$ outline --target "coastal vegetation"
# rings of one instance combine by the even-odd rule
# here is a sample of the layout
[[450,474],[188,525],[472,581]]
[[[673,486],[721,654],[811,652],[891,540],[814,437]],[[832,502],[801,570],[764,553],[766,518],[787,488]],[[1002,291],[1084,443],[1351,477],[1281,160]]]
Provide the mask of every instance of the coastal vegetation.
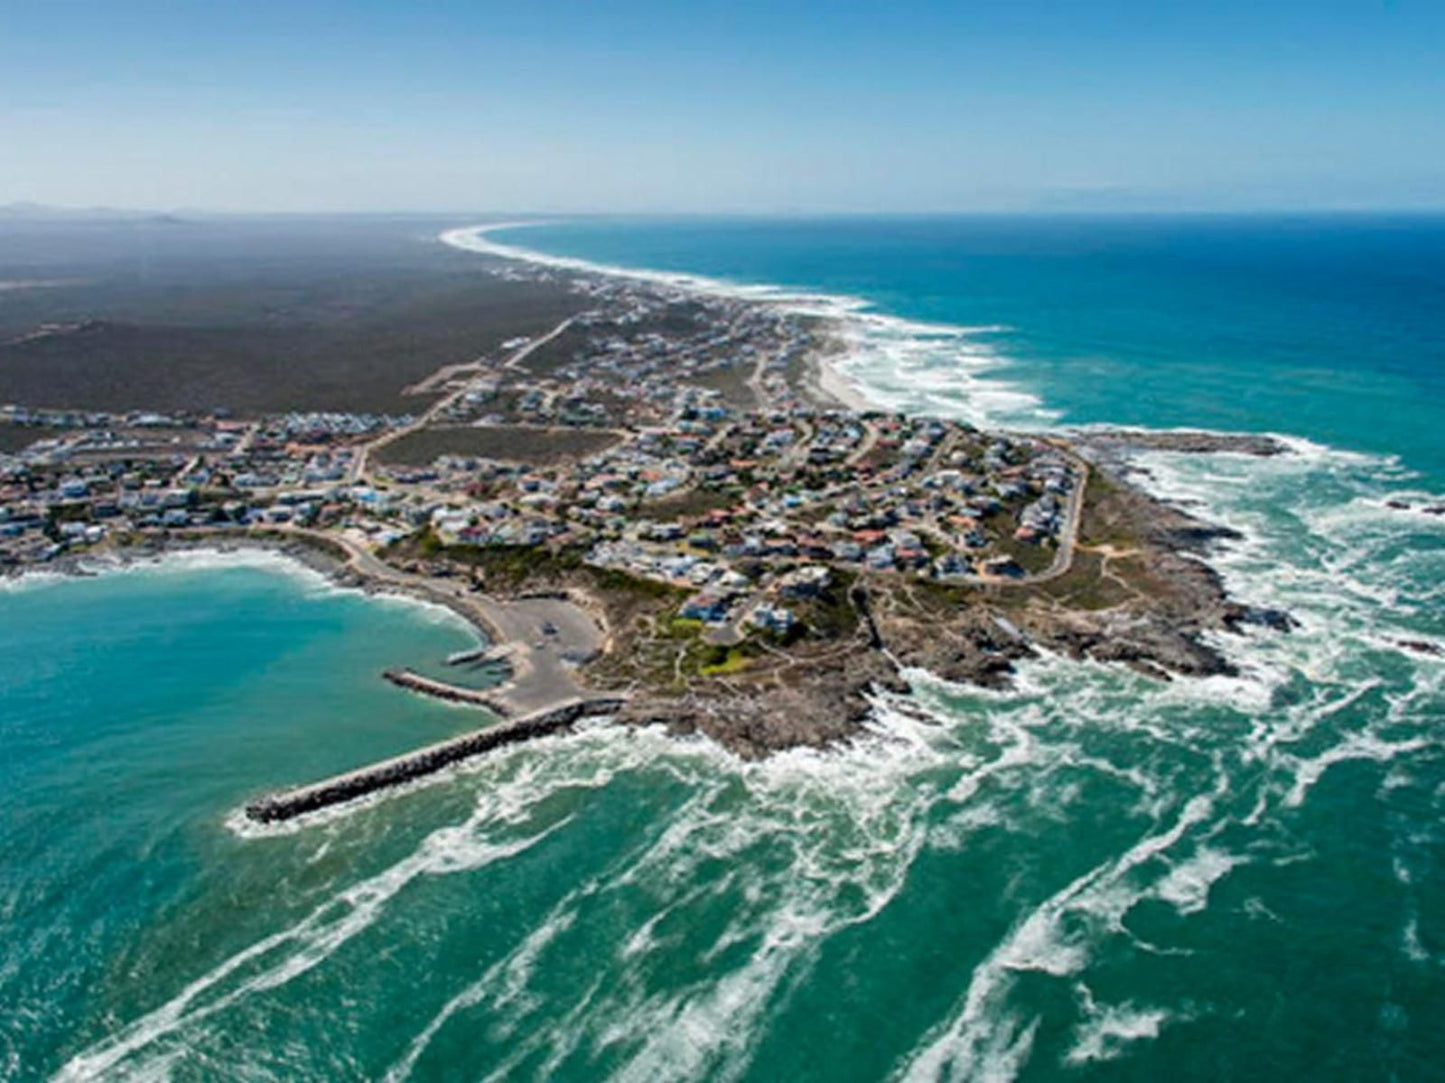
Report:
[[0,309],[0,402],[73,410],[189,412],[208,416],[218,408],[233,416],[313,410],[405,415],[427,402],[403,391],[442,366],[472,360],[512,337],[539,333],[585,304],[562,284],[512,281],[488,273],[477,257],[448,250],[393,223],[350,224],[344,229],[317,218],[291,223],[270,233],[260,224],[246,229],[212,222],[139,223],[111,234],[97,229],[69,238],[54,231],[11,231],[6,238],[7,261],[31,260],[65,270],[63,287],[9,293]]
[[443,456],[500,460],[536,465],[553,465],[596,453],[616,444],[621,438],[614,432],[567,427],[512,425],[431,426],[409,433],[387,444],[377,452],[377,462],[425,467]]

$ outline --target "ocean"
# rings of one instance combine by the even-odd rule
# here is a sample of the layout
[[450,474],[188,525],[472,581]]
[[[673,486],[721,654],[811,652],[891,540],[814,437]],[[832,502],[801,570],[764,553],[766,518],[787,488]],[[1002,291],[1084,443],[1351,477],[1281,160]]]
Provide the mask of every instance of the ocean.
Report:
[[473,716],[403,695],[375,678],[383,664],[431,664],[471,638],[439,610],[337,590],[270,558],[234,566],[187,557],[88,580],[28,582],[0,590],[0,1077],[8,1079],[724,1080],[1433,1079],[1445,1052],[1445,517],[1424,510],[1445,501],[1445,224],[1437,219],[917,219],[580,221],[493,232],[487,240],[562,258],[674,275],[847,315],[856,349],[843,368],[867,395],[888,405],[1022,427],[1122,424],[1283,433],[1292,453],[1274,458],[1140,454],[1138,480],[1241,534],[1211,559],[1240,600],[1288,609],[1300,628],[1223,638],[1240,676],[1160,683],[1123,669],[1047,656],[1022,666],[1014,688],[992,693],[917,677],[926,719],[883,696],[868,735],[851,747],[742,764],[709,744],[599,725],[491,755],[438,781],[299,827],[243,828],[235,813],[244,797],[451,732]]

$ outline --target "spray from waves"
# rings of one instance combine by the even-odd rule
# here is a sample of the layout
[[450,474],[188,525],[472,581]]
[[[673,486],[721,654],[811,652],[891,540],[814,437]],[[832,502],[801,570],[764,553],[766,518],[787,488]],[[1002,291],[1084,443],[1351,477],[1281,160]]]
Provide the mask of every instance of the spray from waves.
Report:
[[305,597],[314,600],[337,596],[364,597],[374,604],[395,607],[434,624],[457,629],[475,637],[477,628],[452,608],[416,595],[393,589],[366,589],[341,584],[329,575],[294,556],[265,547],[247,546],[243,544],[224,549],[186,549],[160,555],[153,560],[130,561],[113,567],[118,571],[128,567],[139,571],[170,572],[189,572],[248,567],[286,576],[299,582],[305,589]]
[[1125,890],[1125,878],[1139,866],[1172,848],[1191,827],[1208,819],[1229,781],[1220,775],[1213,795],[1191,797],[1172,826],[1140,840],[1122,855],[1090,869],[1027,913],[973,972],[964,997],[947,1022],[930,1034],[894,1077],[914,1083],[944,1079],[1011,1079],[1028,1059],[1038,1020],[1026,1021],[1005,1007],[1016,973],[1038,971],[1058,978],[1078,973],[1089,960],[1087,945],[1064,931],[1064,918],[1071,913],[1085,914],[1095,921],[1104,919],[1113,931],[1121,931],[1123,915],[1140,897]]
[[[294,579],[309,590],[319,592],[328,588],[339,590],[324,574],[292,556],[267,546],[239,544],[228,548],[212,547],[181,548],[150,555],[115,557],[103,555],[88,555],[76,564],[77,572],[88,575],[153,575],[180,574],[242,568],[263,570]],[[15,577],[11,582],[17,587],[65,582],[74,577],[62,572],[48,572],[42,569]]]
[[883,409],[961,417],[981,427],[1049,427],[1060,415],[1046,408],[1038,396],[999,377],[1009,363],[986,343],[987,336],[1007,329],[999,326],[965,327],[908,320],[874,311],[868,301],[858,298],[761,284],[742,284],[699,275],[633,268],[553,255],[495,240],[489,234],[545,224],[533,220],[451,229],[439,235],[442,242],[461,249],[575,273],[642,281],[666,290],[766,304],[792,314],[827,319],[836,330],[844,352],[825,361],[866,395],[868,400]]
[[[837,758],[807,752],[748,767],[710,745],[677,742],[656,731],[641,731],[622,743],[611,733],[591,729],[570,737],[546,739],[488,761],[480,776],[476,809],[462,823],[429,833],[413,853],[377,874],[339,891],[301,920],[235,954],[163,1004],[71,1060],[57,1079],[144,1078],[181,1060],[203,1064],[225,1016],[323,964],[395,910],[405,888],[422,876],[442,877],[475,872],[533,849],[575,823],[571,812],[558,818],[537,811],[562,792],[605,789],[622,773],[647,770],[678,776],[697,789],[694,797],[647,836],[640,853],[623,852],[594,883],[568,893],[519,945],[470,989],[454,996],[412,1041],[391,1075],[402,1078],[452,1016],[485,1004],[492,1024],[517,1032],[520,1054],[547,1042],[553,1057],[567,1054],[572,1028],[521,1026],[546,998],[525,989],[549,946],[568,932],[588,902],[657,891],[660,885],[697,879],[712,906],[730,890],[726,879],[697,876],[699,867],[737,860],[784,828],[817,824],[846,834],[854,844],[841,852],[803,838],[795,869],[807,869],[797,898],[798,928],[780,943],[759,946],[754,959],[729,980],[673,1001],[659,1000],[638,983],[625,980],[592,1005],[606,1020],[591,1019],[591,1033],[605,1046],[629,1049],[640,1073],[648,1059],[673,1055],[657,1046],[657,1016],[680,1016],[689,1030],[694,1055],[710,1062],[722,1056],[741,1032],[730,1024],[734,994],[751,1004],[747,990],[768,990],[828,920],[865,921],[887,903],[922,840],[899,837],[912,824],[902,792],[865,792],[857,767],[868,758],[860,746],[846,776]],[[641,961],[667,951],[672,921],[687,926],[685,901],[649,914],[655,937],[640,928],[617,947]],[[872,740],[883,760],[918,756],[915,746],[889,741],[879,731]],[[739,913],[728,934],[741,946],[766,922]],[[755,802],[775,818],[769,824],[737,815]],[[855,781],[850,800],[838,801],[832,790],[850,776]],[[834,907],[827,901],[846,887],[850,902]]]
[[[1144,484],[1163,497],[1201,507],[1208,518],[1236,531],[1241,537],[1209,558],[1232,591],[1248,600],[1289,610],[1315,629],[1328,627],[1345,636],[1351,648],[1368,646],[1398,650],[1402,638],[1412,638],[1436,647],[1445,647],[1445,630],[1439,618],[1443,590],[1441,544],[1445,539],[1445,516],[1432,516],[1400,505],[1439,503],[1442,497],[1412,488],[1417,478],[1395,459],[1339,451],[1292,439],[1290,454],[1264,459],[1148,453],[1136,456]],[[1355,655],[1335,649],[1317,658],[1314,668],[1321,673]],[[1288,639],[1277,639],[1280,650],[1287,650]]]
[[1139,456],[1161,493],[1200,500],[1210,517],[1237,531],[1242,538],[1211,558],[1232,594],[1293,613],[1303,627],[1293,636],[1259,636],[1249,640],[1248,660],[1271,688],[1271,706],[1284,720],[1270,724],[1270,712],[1263,712],[1244,747],[1255,761],[1286,761],[1291,779],[1283,803],[1295,808],[1330,766],[1357,759],[1384,763],[1401,756],[1436,753],[1439,737],[1428,721],[1440,708],[1445,670],[1445,520],[1399,508],[1401,493],[1414,493],[1414,502],[1438,502],[1441,498],[1409,488],[1416,479],[1393,458],[1356,455],[1295,440],[1293,455],[1256,462],[1228,456],[1190,457],[1159,454]]
[[1123,1055],[1128,1043],[1156,1039],[1162,1029],[1173,1017],[1165,1010],[1138,1007],[1132,1004],[1097,1006],[1088,987],[1080,984],[1078,991],[1087,1019],[1076,1029],[1076,1042],[1065,1058],[1068,1064],[1075,1065],[1111,1060]]
[[[1098,939],[1062,934],[1066,917],[1085,915],[1098,936],[1127,936],[1119,922],[1126,911],[1147,897],[1166,902],[1183,916],[1205,911],[1213,885],[1255,860],[1281,865],[1312,858],[1309,848],[1292,836],[1303,806],[1328,770],[1357,761],[1388,770],[1381,786],[1421,785],[1435,806],[1445,750],[1436,721],[1445,710],[1442,610],[1437,603],[1445,571],[1445,522],[1400,510],[1389,501],[1415,480],[1392,459],[1353,455],[1295,441],[1294,455],[1264,461],[1238,456],[1140,455],[1150,486],[1167,497],[1192,499],[1212,518],[1239,531],[1242,539],[1212,559],[1235,596],[1289,610],[1303,625],[1293,636],[1255,635],[1220,642],[1244,667],[1241,677],[1127,690],[1131,678],[1096,676],[1079,687],[1081,666],[1051,660],[990,706],[1008,715],[1021,692],[1036,713],[993,723],[1007,738],[1003,754],[983,774],[1022,767],[1050,800],[1058,798],[1057,767],[1089,762],[1078,754],[1094,736],[1124,725],[1159,749],[1171,747],[1196,758],[1208,751],[1217,785],[1212,794],[1191,797],[1173,828],[1146,838],[1118,859],[1102,862],[1030,910],[977,968],[958,1006],[900,1066],[895,1077],[908,1080],[1012,1078],[1028,1060],[1039,1018],[1011,1006],[1018,974],[1035,971],[1061,978],[1082,972]],[[1153,1037],[1176,1015],[1160,1007],[1099,1006],[1081,995],[1081,1018],[1067,1064],[1106,1059]],[[1151,790],[1175,800],[1197,788],[1200,771],[1164,774],[1153,768]],[[1413,962],[1422,959],[1417,907],[1409,902],[1401,949]],[[1152,884],[1127,885],[1146,863],[1163,870]],[[970,799],[977,786],[965,773],[953,796]],[[1202,709],[1211,702],[1232,709],[1233,721]],[[1069,701],[1074,720],[1047,707]],[[1418,502],[1441,498],[1405,489]],[[1074,737],[1060,741],[1059,726]]]
[[[505,1054],[485,1078],[499,1080],[522,1074],[547,1079],[572,1057],[606,1061],[610,1079],[739,1078],[747,1071],[752,1051],[767,1029],[765,1016],[807,975],[820,947],[841,930],[871,921],[895,897],[926,838],[925,812],[937,794],[912,783],[919,769],[938,760],[937,752],[892,730],[910,721],[882,707],[872,737],[841,753],[797,752],[746,765],[702,744],[685,760],[670,740],[656,733],[652,767],[681,773],[693,793],[638,854],[613,862],[603,874],[562,899],[531,935],[440,1008],[386,1077],[395,1081],[408,1077],[444,1026],[466,1027],[482,1019],[509,1037]],[[595,951],[613,958],[609,979],[591,981],[558,1011],[542,988],[524,991],[557,958]],[[708,977],[660,988],[654,975],[680,954],[696,956]],[[605,944],[579,944],[599,924],[610,930]],[[632,923],[631,933],[617,932],[614,919],[626,914]],[[615,746],[600,742],[593,751],[615,755]]]

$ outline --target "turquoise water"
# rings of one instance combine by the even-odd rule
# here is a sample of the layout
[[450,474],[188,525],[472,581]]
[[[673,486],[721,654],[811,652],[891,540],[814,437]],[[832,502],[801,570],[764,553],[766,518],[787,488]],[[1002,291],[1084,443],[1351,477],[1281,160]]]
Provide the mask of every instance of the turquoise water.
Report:
[[[819,1080],[1439,1078],[1445,1013],[1445,659],[1404,644],[1445,650],[1445,519],[1418,510],[1437,495],[1426,442],[1324,444],[1327,433],[1278,414],[1260,426],[1314,437],[1282,458],[1143,455],[1148,482],[1244,535],[1215,561],[1239,598],[1292,611],[1298,632],[1226,638],[1241,676],[1159,684],[1126,671],[1050,657],[1024,667],[1016,689],[993,694],[923,682],[924,720],[883,699],[869,736],[854,748],[740,764],[709,745],[599,727],[502,751],[445,780],[318,823],[278,831],[232,829],[244,796],[445,732],[470,716],[395,693],[374,678],[382,665],[427,662],[468,641],[467,632],[433,611],[336,592],[275,568],[135,573],[0,592],[3,848],[0,852],[0,1076],[11,1079]],[[978,370],[987,412],[1072,410],[1024,381],[1026,361]],[[938,342],[892,327],[905,364],[944,365]],[[909,384],[873,354],[855,372]],[[692,270],[717,274],[705,232]],[[945,405],[974,384],[921,390]],[[1339,352],[1318,360],[1325,371],[1349,368]],[[1135,401],[1117,387],[1121,417]]]
[[[137,1003],[153,968],[195,963],[216,946],[217,923],[240,930],[271,907],[267,897],[286,885],[254,883],[253,852],[223,824],[224,813],[268,787],[324,776],[476,725],[476,715],[420,701],[380,680],[381,669],[410,660],[426,665],[475,641],[474,634],[446,611],[333,591],[318,576],[274,558],[244,558],[241,566],[193,555],[94,579],[0,585],[0,813],[0,906],[5,932],[0,984],[0,1075],[35,1079],[68,1040],[103,1033],[119,1006]],[[158,940],[167,946],[160,957],[148,954]]]

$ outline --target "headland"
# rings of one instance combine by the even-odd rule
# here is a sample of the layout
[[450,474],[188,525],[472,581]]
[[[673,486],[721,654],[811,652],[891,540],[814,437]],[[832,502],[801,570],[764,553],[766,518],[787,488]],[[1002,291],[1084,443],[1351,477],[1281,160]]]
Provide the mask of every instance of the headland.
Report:
[[[509,297],[541,291],[516,333],[499,326],[462,361],[448,355],[423,373],[413,357],[391,393],[415,407],[402,412],[114,410],[10,404],[0,417],[0,558],[8,570],[81,567],[100,556],[148,554],[179,545],[270,545],[308,554],[341,583],[417,596],[460,612],[487,638],[510,680],[484,693],[398,670],[385,676],[412,691],[490,709],[507,720],[413,755],[252,804],[254,819],[278,819],[424,774],[497,745],[564,728],[588,713],[706,735],[744,757],[847,740],[861,731],[879,696],[906,692],[916,672],[989,687],[1008,681],[1018,662],[1043,650],[1125,665],[1158,679],[1230,672],[1223,636],[1250,623],[1287,631],[1288,616],[1234,604],[1202,556],[1227,534],[1129,483],[1131,448],[1277,454],[1285,449],[1268,437],[1114,431],[1065,434],[982,431],[961,421],[873,410],[832,364],[847,339],[834,317],[775,297],[731,294],[693,282],[543,265],[487,250],[473,258]],[[538,329],[535,314],[550,305],[555,317]]]

